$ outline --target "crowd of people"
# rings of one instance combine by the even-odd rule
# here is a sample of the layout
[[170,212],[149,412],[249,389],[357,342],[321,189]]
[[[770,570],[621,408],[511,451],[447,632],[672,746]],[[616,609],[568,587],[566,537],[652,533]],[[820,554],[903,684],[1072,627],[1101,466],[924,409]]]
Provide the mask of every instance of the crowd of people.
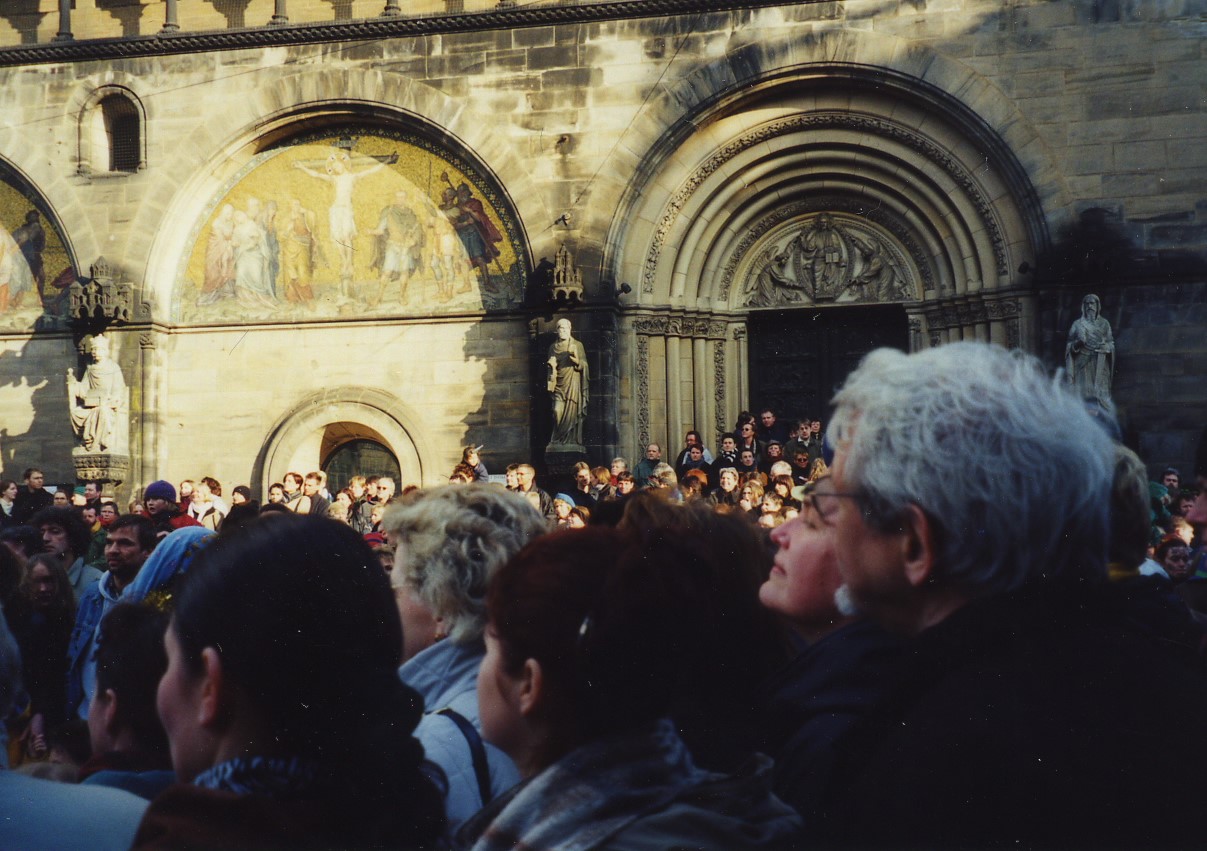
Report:
[[355,477],[333,494],[323,473],[287,474],[260,505],[242,485],[229,494],[215,478],[149,484],[125,512],[90,485],[56,503],[36,468],[0,492],[0,713],[8,768],[0,771],[0,848],[785,849],[815,847],[1186,847],[1199,839],[1197,768],[1207,756],[1207,734],[1168,719],[1207,710],[1207,430],[1189,483],[1171,468],[1155,483],[1109,422],[1026,354],[962,342],[911,355],[880,349],[867,357],[839,391],[827,431],[812,417],[784,423],[770,410],[744,414],[712,453],[694,430],[670,461],[651,443],[637,463],[579,464],[550,494],[529,463],[510,465],[495,481],[471,445],[445,486],[397,488],[393,477]]

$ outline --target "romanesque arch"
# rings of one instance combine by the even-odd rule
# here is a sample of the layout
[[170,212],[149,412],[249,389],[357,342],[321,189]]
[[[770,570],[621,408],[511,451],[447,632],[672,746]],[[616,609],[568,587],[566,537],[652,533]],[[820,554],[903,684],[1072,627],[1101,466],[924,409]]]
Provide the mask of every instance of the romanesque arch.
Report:
[[359,429],[359,434],[371,435],[396,457],[408,481],[427,483],[435,462],[415,414],[397,396],[375,388],[343,387],[330,389],[307,396],[281,415],[266,435],[253,469],[252,481],[257,482],[265,495],[269,485],[291,470],[304,473],[319,469],[327,429],[336,423]]
[[1054,171],[1003,96],[948,59],[924,51],[896,52],[882,42],[845,33],[824,36],[785,54],[772,45],[749,46],[685,80],[669,97],[680,95],[678,115],[647,153],[613,223],[605,251],[604,276],[633,286],[628,334],[635,390],[631,399],[632,443],[677,437],[691,425],[721,433],[747,398],[746,317],[755,311],[865,304],[903,304],[913,349],[967,337],[1032,348],[1033,302],[1028,274],[1048,240],[1046,206],[1060,206],[1063,191]]

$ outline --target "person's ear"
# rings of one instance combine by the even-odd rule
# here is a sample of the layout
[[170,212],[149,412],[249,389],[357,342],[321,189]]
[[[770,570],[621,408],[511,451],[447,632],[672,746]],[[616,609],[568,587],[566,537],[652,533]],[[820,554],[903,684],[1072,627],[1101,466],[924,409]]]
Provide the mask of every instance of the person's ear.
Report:
[[543,687],[543,672],[540,662],[532,657],[525,661],[518,680],[517,693],[517,704],[521,714],[527,717],[533,714],[543,703],[544,694]]
[[116,692],[112,689],[106,689],[103,693],[99,693],[93,707],[90,707],[90,712],[99,712],[102,728],[109,737],[115,737],[118,731],[117,721],[118,717],[118,698]]
[[201,657],[203,666],[200,699],[198,703],[198,723],[203,727],[213,727],[219,723],[225,714],[226,705],[230,697],[221,658],[216,649],[207,647],[202,650]]
[[935,531],[930,519],[921,508],[910,503],[905,510],[902,522],[902,540],[904,571],[906,579],[913,587],[919,588],[932,578],[937,554],[936,550]]

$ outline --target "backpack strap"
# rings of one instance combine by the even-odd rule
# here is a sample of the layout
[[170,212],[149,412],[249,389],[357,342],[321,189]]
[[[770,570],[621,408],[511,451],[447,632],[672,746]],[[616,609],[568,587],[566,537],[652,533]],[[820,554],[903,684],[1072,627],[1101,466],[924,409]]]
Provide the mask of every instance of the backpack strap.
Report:
[[483,807],[491,801],[492,796],[487,756],[481,736],[471,722],[462,715],[448,706],[432,713],[446,717],[454,722],[466,740],[471,753],[473,767]]

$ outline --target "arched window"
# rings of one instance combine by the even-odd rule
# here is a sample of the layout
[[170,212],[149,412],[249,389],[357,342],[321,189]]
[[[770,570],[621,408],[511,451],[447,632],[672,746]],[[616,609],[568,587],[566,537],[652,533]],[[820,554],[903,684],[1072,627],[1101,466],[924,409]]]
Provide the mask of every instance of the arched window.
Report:
[[138,100],[128,89],[118,86],[106,86],[93,92],[81,115],[80,122],[80,146],[79,169],[82,174],[126,174],[135,173],[145,166],[145,114]]
[[113,172],[136,172],[141,162],[140,123],[139,111],[130,99],[120,94],[110,94],[101,100],[100,107],[108,152],[108,171]]

